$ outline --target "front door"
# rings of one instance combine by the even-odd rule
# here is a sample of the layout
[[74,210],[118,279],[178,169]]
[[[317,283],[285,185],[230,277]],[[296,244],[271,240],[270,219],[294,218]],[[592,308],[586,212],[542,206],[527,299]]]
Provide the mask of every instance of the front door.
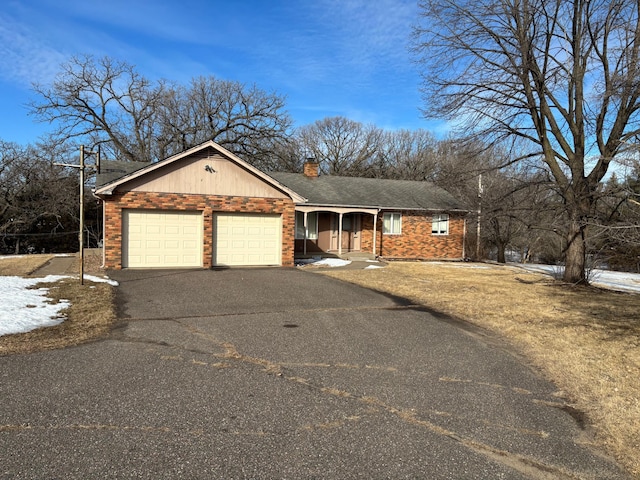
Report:
[[[342,234],[340,241],[342,252],[360,251],[361,247],[361,214],[344,214],[342,220]],[[340,216],[335,213],[332,220],[332,235],[331,250],[338,251],[339,222]]]

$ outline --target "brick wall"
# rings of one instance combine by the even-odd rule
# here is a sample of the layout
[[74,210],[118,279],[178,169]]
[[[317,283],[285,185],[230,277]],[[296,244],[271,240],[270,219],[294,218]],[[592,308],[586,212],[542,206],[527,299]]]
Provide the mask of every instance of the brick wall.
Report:
[[[463,255],[464,225],[464,215],[449,214],[449,235],[435,235],[431,234],[432,226],[432,215],[428,214],[409,211],[402,211],[402,231],[400,235],[382,234],[382,212],[378,217],[376,245],[376,254],[388,258],[423,259],[461,259]],[[362,215],[362,252],[372,252],[373,228],[373,215]]]
[[281,199],[204,195],[137,192],[116,193],[104,199],[105,203],[105,267],[117,269],[122,268],[122,209],[179,210],[199,211],[203,213],[204,236],[203,243],[203,267],[208,269],[212,264],[213,252],[213,217],[216,212],[278,214],[282,215],[282,266],[294,266],[294,225],[295,221],[294,204],[290,199]]

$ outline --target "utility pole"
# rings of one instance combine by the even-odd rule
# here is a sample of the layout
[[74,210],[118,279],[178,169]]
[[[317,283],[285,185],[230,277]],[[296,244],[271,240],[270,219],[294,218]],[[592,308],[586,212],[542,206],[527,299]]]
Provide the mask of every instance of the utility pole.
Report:
[[478,199],[477,222],[477,231],[476,254],[476,260],[480,260],[481,240],[481,205],[483,189],[482,180],[482,174],[480,174],[478,184]]
[[84,145],[80,145],[80,165],[70,164],[61,164],[57,163],[54,165],[75,168],[79,168],[79,238],[79,255],[80,259],[79,274],[80,284],[84,286],[84,196],[85,170],[88,168],[95,168],[92,166],[85,166],[85,159],[86,155],[96,155],[96,162],[97,168],[99,168],[100,162],[100,150],[99,146],[97,152],[85,152]]

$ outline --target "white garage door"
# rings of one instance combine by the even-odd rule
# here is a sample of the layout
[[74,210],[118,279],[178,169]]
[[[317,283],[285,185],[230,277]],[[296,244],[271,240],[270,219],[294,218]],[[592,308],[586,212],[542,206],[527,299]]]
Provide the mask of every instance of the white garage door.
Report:
[[244,266],[281,265],[281,231],[282,227],[280,215],[246,214],[217,214],[215,218],[214,231],[214,265]]
[[191,212],[169,211],[162,212],[138,210],[123,210],[123,267],[140,268],[202,267],[203,236],[202,229],[202,216],[200,212]]

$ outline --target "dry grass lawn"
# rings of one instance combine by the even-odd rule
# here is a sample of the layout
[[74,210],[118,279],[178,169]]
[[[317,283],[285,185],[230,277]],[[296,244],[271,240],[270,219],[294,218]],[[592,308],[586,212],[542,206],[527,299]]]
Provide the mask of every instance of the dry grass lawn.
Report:
[[[114,287],[104,283],[96,283],[85,280],[85,286],[80,285],[77,278],[67,278],[52,284],[43,284],[44,288],[49,288],[49,297],[54,304],[63,299],[70,301],[71,306],[63,312],[67,317],[64,322],[56,326],[37,329],[30,332],[12,335],[0,336],[0,356],[19,353],[29,353],[42,350],[61,348],[86,342],[97,338],[108,332],[116,317],[114,307]],[[26,276],[48,261],[52,255],[29,255],[20,258],[0,260],[0,276]],[[85,272],[99,275],[99,261],[94,257],[87,257]]]
[[28,255],[24,256],[8,257],[0,259],[0,276],[27,276],[49,261],[54,255],[39,255]]
[[455,263],[395,262],[383,269],[323,271],[326,275],[399,296],[477,325],[505,337],[537,365],[566,395],[575,408],[585,413],[603,445],[640,479],[640,295],[620,293],[589,287],[575,288],[555,281],[549,277],[524,271],[515,267],[479,264]]

